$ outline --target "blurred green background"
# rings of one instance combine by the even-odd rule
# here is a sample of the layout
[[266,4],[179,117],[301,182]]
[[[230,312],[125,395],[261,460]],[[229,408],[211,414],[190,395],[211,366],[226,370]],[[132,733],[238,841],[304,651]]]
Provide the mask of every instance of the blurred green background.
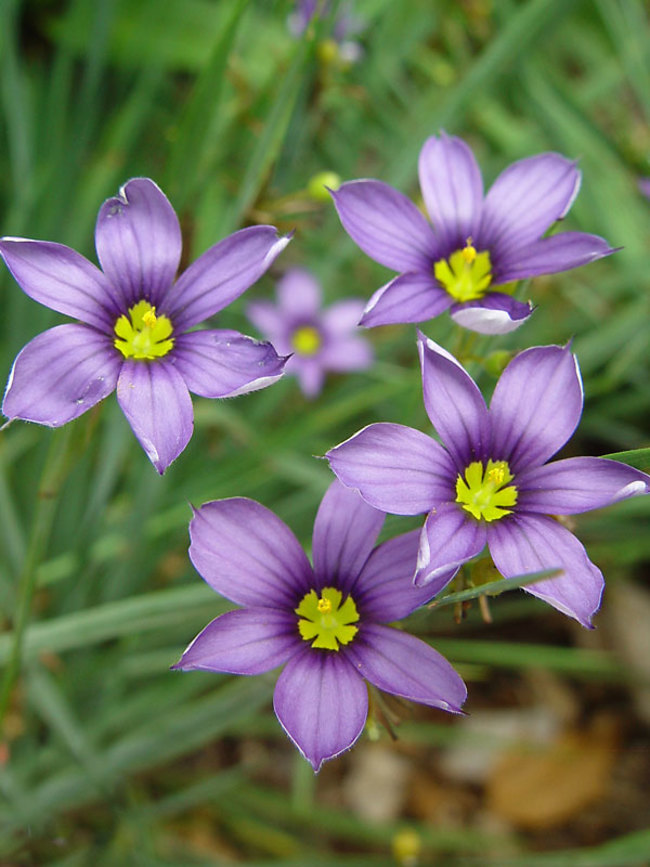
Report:
[[[160,479],[137,444],[113,397],[61,432],[17,422],[0,434],[0,667],[10,658],[20,576],[38,560],[38,580],[20,678],[13,691],[0,750],[0,865],[206,865],[234,863],[292,865],[624,865],[650,862],[650,669],[649,500],[640,498],[578,519],[575,529],[609,582],[602,611],[591,634],[518,590],[491,601],[492,625],[473,606],[457,624],[449,607],[417,613],[409,625],[445,653],[469,682],[468,718],[459,721],[420,707],[386,708],[399,738],[395,742],[376,719],[352,753],[327,764],[316,779],[271,714],[272,676],[251,679],[168,672],[196,631],[229,606],[201,582],[186,557],[190,504],[233,495],[251,496],[277,512],[309,547],[313,516],[332,475],[318,455],[371,421],[398,421],[430,431],[422,404],[413,326],[370,331],[378,362],[367,373],[330,377],[319,399],[307,402],[290,376],[263,391],[231,401],[194,400],[197,426],[189,447]],[[350,296],[366,298],[392,276],[348,240],[330,202],[308,194],[309,180],[320,171],[385,180],[417,199],[416,157],[425,138],[443,128],[471,143],[489,184],[510,161],[552,149],[579,160],[584,184],[564,226],[605,236],[621,253],[572,273],[537,279],[526,291],[539,308],[521,331],[477,345],[482,353],[572,339],[585,381],[586,410],[571,453],[601,455],[649,446],[650,202],[638,192],[637,178],[650,173],[650,30],[647,6],[640,0],[358,0],[353,7],[361,25],[357,62],[345,62],[330,40],[339,2],[297,39],[286,25],[294,3],[278,0],[6,0],[0,4],[0,233],[63,242],[92,258],[96,211],[130,176],[150,176],[164,189],[182,220],[185,264],[227,234],[245,225],[269,222],[296,236],[265,277],[219,317],[218,326],[254,333],[244,314],[247,300],[272,296],[274,279],[291,265],[310,267],[323,284],[327,302]],[[8,376],[14,356],[29,339],[61,319],[25,296],[3,268],[0,278],[0,371]],[[446,316],[424,326],[426,333],[454,351],[460,338]],[[488,394],[495,378],[478,360],[471,368]],[[418,523],[389,517],[385,537]],[[73,442],[74,465],[57,467],[56,458]],[[42,478],[48,452],[56,469]]]

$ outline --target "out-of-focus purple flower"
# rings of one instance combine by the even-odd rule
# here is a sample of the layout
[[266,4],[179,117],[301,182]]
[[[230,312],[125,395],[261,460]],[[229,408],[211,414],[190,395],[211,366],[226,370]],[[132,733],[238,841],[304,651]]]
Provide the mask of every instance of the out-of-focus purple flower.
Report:
[[190,525],[190,559],[211,588],[242,607],[217,617],[194,639],[174,668],[257,675],[286,663],[275,687],[274,710],[285,731],[314,768],[351,747],[364,728],[369,704],[365,679],[378,688],[413,701],[457,713],[466,698],[466,686],[448,662],[425,642],[385,624],[405,617],[431,597],[429,588],[414,587],[411,580],[418,550],[418,530],[374,546],[385,516],[365,503],[358,495],[334,481],[324,496],[314,523],[311,565],[292,531],[268,509],[251,499],[235,498],[211,502],[198,509]]
[[519,326],[533,312],[530,304],[514,300],[506,285],[518,280],[578,267],[614,252],[604,239],[577,231],[541,238],[552,224],[565,216],[579,190],[581,175],[573,161],[551,151],[513,163],[498,177],[484,198],[482,175],[471,150],[461,139],[443,134],[427,139],[419,156],[419,177],[423,198],[433,227],[411,201],[391,186],[376,180],[359,180],[345,183],[332,195],[344,228],[365,253],[383,265],[402,273],[371,296],[360,324],[367,326],[426,321],[449,309],[453,319],[461,326],[487,334],[505,333]]
[[289,270],[277,284],[277,306],[268,301],[251,302],[247,308],[247,315],[254,324],[273,344],[279,353],[286,354],[293,353],[286,364],[286,372],[295,374],[305,395],[312,398],[321,391],[326,371],[343,372],[367,368],[373,361],[372,350],[366,339],[360,335],[357,324],[363,309],[363,301],[350,299],[335,303],[326,309],[321,309],[322,297],[321,287],[312,274],[305,269],[295,268]]
[[645,196],[650,199],[650,177],[643,177],[638,179],[638,187],[641,193]]
[[[356,63],[364,53],[361,45],[352,38],[363,32],[366,26],[362,19],[352,13],[351,4],[341,4],[335,18],[332,33],[332,40],[340,59],[346,63]],[[297,0],[294,11],[289,17],[289,28],[292,34],[297,37],[302,35],[317,13],[322,17],[330,15],[331,5],[330,0]]]
[[563,569],[562,575],[532,584],[525,589],[587,626],[599,606],[603,585],[602,573],[588,559],[584,547],[556,516],[572,515],[602,507],[633,495],[649,493],[650,477],[624,464],[601,458],[577,457],[546,463],[569,439],[582,416],[583,392],[577,360],[568,347],[550,346],[529,348],[516,356],[505,369],[496,386],[489,409],[474,381],[449,353],[420,334],[419,341],[425,408],[444,445],[417,430],[397,424],[371,424],[328,453],[331,467],[342,482],[358,490],[368,503],[387,512],[411,515],[429,512],[422,531],[415,582],[437,593],[450,581],[449,572],[479,554],[487,543],[497,569],[506,578],[548,569]]
[[102,271],[78,253],[62,244],[7,237],[0,239],[0,253],[25,294],[56,311],[80,321],[57,326],[35,337],[17,356],[9,378],[2,409],[4,415],[57,428],[75,419],[116,389],[118,401],[144,451],[161,474],[184,449],[194,431],[191,393],[210,398],[233,396],[269,385],[281,376],[285,362],[271,346],[230,330],[190,330],[234,300],[262,275],[289,241],[270,226],[249,227],[233,234],[206,251],[174,282],[181,255],[181,231],[177,216],[163,192],[149,178],[130,179],[117,196],[104,202],[97,217],[95,243]]

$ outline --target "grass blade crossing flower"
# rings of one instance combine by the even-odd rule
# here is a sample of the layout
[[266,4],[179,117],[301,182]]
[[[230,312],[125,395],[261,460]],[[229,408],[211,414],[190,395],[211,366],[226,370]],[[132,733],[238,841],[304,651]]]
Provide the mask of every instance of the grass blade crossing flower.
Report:
[[529,348],[515,357],[501,374],[488,409],[476,384],[458,362],[442,348],[421,334],[418,341],[421,362],[425,409],[442,442],[442,446],[424,433],[401,425],[381,423],[368,426],[327,454],[332,468],[342,483],[358,490],[368,503],[387,512],[412,515],[428,513],[421,537],[415,581],[439,593],[450,580],[450,572],[480,553],[486,544],[496,566],[505,578],[550,569],[563,569],[562,575],[527,586],[526,590],[587,626],[600,604],[604,578],[577,539],[555,516],[578,514],[650,491],[650,476],[624,464],[603,458],[575,457],[547,463],[571,437],[582,415],[583,391],[577,360],[568,347],[548,346]]

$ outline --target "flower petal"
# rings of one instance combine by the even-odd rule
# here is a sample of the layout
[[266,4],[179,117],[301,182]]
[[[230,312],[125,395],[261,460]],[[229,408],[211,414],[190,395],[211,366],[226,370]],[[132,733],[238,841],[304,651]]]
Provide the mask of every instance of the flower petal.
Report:
[[13,276],[25,293],[31,298],[55,311],[70,316],[112,335],[114,325],[121,312],[115,290],[101,271],[84,257],[69,247],[57,243],[15,238],[2,238],[0,242],[0,252]]
[[430,513],[426,520],[421,533],[417,567],[414,579],[417,586],[429,585],[432,596],[437,595],[452,579],[458,567],[480,553],[486,544],[486,528],[484,523],[476,521],[454,503],[445,503]]
[[393,628],[373,623],[364,623],[358,635],[352,643],[345,648],[345,655],[364,678],[381,690],[417,702],[451,712],[459,712],[467,696],[467,690],[464,682],[446,659],[422,640]]
[[342,654],[305,648],[303,652],[289,661],[277,681],[274,696],[274,710],[284,730],[317,772],[325,760],[332,759],[351,747],[362,732],[367,717],[368,699],[366,684]]
[[493,433],[492,458],[508,461],[511,470],[516,473],[526,468],[544,463],[566,443],[575,430],[581,417],[583,402],[582,382],[576,358],[568,347],[545,346],[530,348],[520,353],[508,364],[497,383],[490,405]]
[[406,196],[387,184],[374,180],[358,180],[343,184],[337,191],[330,191],[345,230],[365,253],[380,264],[398,272],[421,271],[432,272],[433,263],[437,257],[438,242],[425,218],[417,208]]
[[504,293],[491,292],[481,300],[453,306],[450,317],[460,326],[480,333],[493,335],[508,333],[520,327],[533,312],[532,304],[521,302]]
[[577,457],[558,461],[524,471],[517,476],[518,498],[517,509],[553,515],[560,514],[576,514],[610,505],[620,500],[650,492],[650,476],[615,460],[586,457]]
[[546,516],[517,514],[491,524],[488,534],[489,549],[498,570],[506,578],[553,568],[562,568],[565,572],[558,577],[536,582],[524,588],[533,595],[542,599],[560,611],[576,619],[584,626],[590,626],[592,617],[599,607],[604,584],[602,573],[589,559],[584,548],[577,538],[558,522]]
[[[434,592],[430,585],[423,587],[417,587],[412,583],[416,567],[421,531],[417,529],[384,542],[374,549],[363,568],[354,587],[354,599],[361,614],[361,620],[388,623],[402,619],[430,600]],[[449,578],[453,577],[453,571]]]
[[158,472],[162,474],[185,448],[193,433],[193,409],[188,389],[181,375],[171,364],[164,362],[127,361],[123,363],[117,384],[118,401],[135,435]]
[[285,315],[300,319],[305,318],[309,319],[316,315],[320,308],[322,297],[321,286],[309,270],[301,268],[290,268],[277,283],[276,292],[279,304]]
[[252,324],[282,352],[291,352],[290,337],[290,325],[282,311],[272,302],[265,300],[248,303],[246,307],[246,315]]
[[491,435],[488,411],[480,391],[470,376],[453,356],[433,341],[419,333],[418,346],[422,371],[423,393],[426,411],[434,427],[459,469],[464,470],[472,461],[484,459],[490,449]]
[[240,605],[254,607],[284,608],[291,612],[313,585],[312,567],[293,533],[282,520],[260,503],[246,498],[237,497],[209,502],[196,510],[190,525],[191,545],[189,551],[191,561],[204,580],[218,593]]
[[369,300],[359,324],[366,327],[413,322],[422,322],[436,317],[449,308],[453,302],[453,298],[437,284],[432,274],[419,272],[403,274],[377,290]]
[[210,248],[186,269],[161,303],[161,310],[172,319],[176,331],[184,331],[217,313],[237,298],[265,273],[275,259],[290,241],[290,237],[279,235],[273,226],[253,226],[236,232]]
[[317,589],[334,585],[345,595],[349,594],[360,572],[372,550],[385,518],[385,514],[366,503],[359,494],[335,480],[329,487],[322,500],[314,523],[312,553]]
[[364,302],[360,299],[349,298],[335,303],[328,308],[322,311],[322,324],[326,333],[332,338],[347,336],[355,333],[364,309]]
[[283,664],[302,647],[297,627],[297,618],[284,611],[259,607],[234,610],[221,615],[208,624],[189,645],[173,669],[214,671],[242,675],[255,675],[263,673]]
[[323,387],[325,379],[325,372],[318,358],[310,358],[302,357],[296,354],[290,357],[287,363],[286,371],[295,375],[298,379],[300,387],[303,393],[307,398],[312,399],[316,397],[321,391]]
[[515,162],[503,171],[496,180],[485,198],[481,225],[476,242],[481,249],[493,250],[493,265],[498,268],[502,258],[540,238],[551,225],[566,214],[578,193],[581,181],[581,174],[574,162],[557,153],[547,152]]
[[343,338],[335,338],[325,346],[319,355],[319,359],[324,368],[331,371],[342,372],[361,370],[370,367],[373,361],[373,351],[369,343],[362,336],[351,336]]
[[483,182],[479,167],[469,146],[461,139],[442,132],[440,137],[431,137],[424,143],[419,156],[419,179],[424,200],[435,231],[448,251],[463,247],[471,236],[475,235],[479,228],[483,195]]
[[156,306],[172,284],[180,261],[182,244],[180,225],[175,212],[162,190],[149,178],[136,178],[127,182],[120,190],[118,196],[105,200],[98,214],[95,236],[97,255],[107,277],[121,292],[123,304],[128,308],[143,298]]
[[429,511],[436,503],[449,499],[454,489],[455,479],[453,464],[444,449],[430,437],[419,431],[399,424],[377,423],[368,426],[327,453],[331,468],[344,485],[357,489],[369,504],[383,511],[396,514],[413,515]]
[[174,363],[191,392],[207,398],[231,397],[262,388],[276,381],[282,376],[286,359],[279,357],[271,343],[258,341],[234,331],[226,330],[206,330],[189,332],[176,338],[173,354]]
[[518,247],[500,260],[495,276],[500,284],[545,274],[557,273],[582,266],[617,251],[604,239],[598,236],[579,232],[564,232],[551,237],[538,240],[524,247]]
[[71,323],[58,326],[41,333],[24,347],[15,360],[9,379],[2,408],[5,416],[43,424],[52,427],[58,427],[78,417],[111,393],[115,389],[121,364],[118,354],[106,336],[85,325]]

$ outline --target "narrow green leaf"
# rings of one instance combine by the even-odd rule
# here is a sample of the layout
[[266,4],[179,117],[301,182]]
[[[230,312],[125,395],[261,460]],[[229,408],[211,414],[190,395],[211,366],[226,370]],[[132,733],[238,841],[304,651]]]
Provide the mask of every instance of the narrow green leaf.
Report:
[[474,599],[484,595],[491,596],[497,596],[506,591],[527,586],[542,580],[554,577],[561,574],[562,570],[556,569],[548,569],[507,579],[503,578],[464,590],[438,597],[428,604],[428,608],[437,608],[447,605]]

